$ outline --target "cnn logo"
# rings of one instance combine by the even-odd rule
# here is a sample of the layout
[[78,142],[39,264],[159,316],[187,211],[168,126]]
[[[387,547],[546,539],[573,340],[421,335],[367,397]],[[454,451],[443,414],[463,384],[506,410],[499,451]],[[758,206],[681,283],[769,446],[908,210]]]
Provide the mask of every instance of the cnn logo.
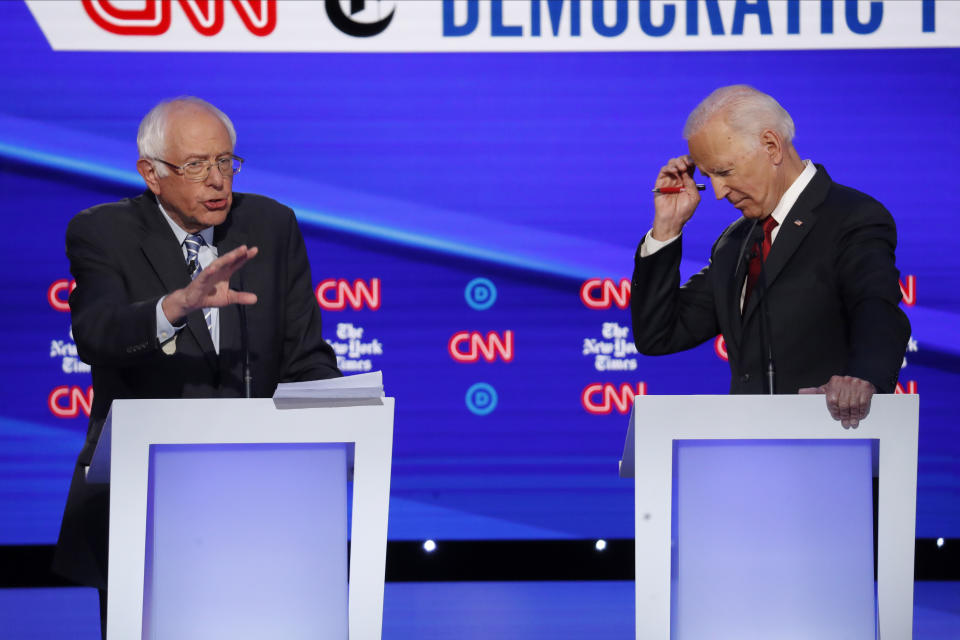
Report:
[[902,279],[899,283],[903,303],[907,306],[915,306],[917,301],[916,294],[916,277],[913,275],[907,275],[905,283]]
[[615,305],[621,309],[626,309],[630,303],[631,282],[627,279],[623,279],[618,283],[611,279],[601,279],[597,278],[585,281],[580,288],[580,298],[584,305],[591,309],[608,309]]
[[80,387],[63,385],[53,389],[48,396],[48,407],[52,414],[59,418],[75,418],[82,413],[89,417],[93,402],[93,386],[84,389]]
[[448,350],[451,357],[457,362],[466,363],[478,362],[481,358],[489,362],[493,362],[499,358],[506,362],[511,362],[514,357],[514,335],[512,330],[506,330],[502,337],[496,332],[488,332],[485,337],[481,332],[462,331],[453,335],[448,344]]
[[59,279],[51,284],[48,288],[47,295],[47,300],[49,304],[54,310],[62,312],[70,312],[69,299],[69,295],[77,286],[75,280]]
[[[174,3],[170,0],[145,0],[141,8],[121,8],[116,1],[106,0],[83,0],[83,7],[93,22],[105,31],[118,35],[154,36],[166,33],[170,27]],[[178,0],[179,8],[186,16],[195,31],[205,36],[215,36],[223,29],[226,0]],[[250,34],[263,37],[272,33],[276,25],[276,0],[231,0],[230,4]]]
[[637,395],[647,395],[647,384],[639,381],[634,388],[628,383],[622,383],[619,388],[611,383],[593,383],[584,388],[581,398],[582,405],[587,412],[597,415],[609,414],[615,409],[623,415],[629,412]]
[[907,381],[906,387],[901,382],[897,382],[894,393],[897,394],[918,394],[918,386],[917,381],[913,380]]
[[355,310],[360,310],[365,306],[371,310],[376,311],[381,307],[381,282],[379,278],[373,278],[369,283],[363,280],[356,280],[352,283],[343,279],[328,279],[319,283],[315,291],[317,301],[321,309],[333,311],[344,310],[348,305]]
[[[621,279],[619,283],[609,278],[605,279],[596,278],[585,281],[580,288],[580,298],[584,305],[592,309],[608,309],[615,305],[622,309],[626,309],[630,304],[631,282],[627,279]],[[903,303],[908,306],[916,306],[916,276],[908,275],[904,280],[899,280],[899,285],[903,299]]]

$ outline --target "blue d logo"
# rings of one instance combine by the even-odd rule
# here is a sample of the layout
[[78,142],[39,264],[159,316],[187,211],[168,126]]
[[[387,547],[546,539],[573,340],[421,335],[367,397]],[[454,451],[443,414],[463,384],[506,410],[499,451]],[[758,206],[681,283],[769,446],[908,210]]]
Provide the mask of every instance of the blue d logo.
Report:
[[492,281],[486,278],[479,277],[470,281],[467,285],[465,291],[465,298],[467,303],[472,309],[480,311],[488,309],[493,306],[497,297],[497,291],[495,286]]
[[473,385],[468,389],[465,397],[466,405],[469,411],[476,415],[481,416],[490,414],[496,408],[498,401],[498,397],[494,388],[489,384],[481,382]]

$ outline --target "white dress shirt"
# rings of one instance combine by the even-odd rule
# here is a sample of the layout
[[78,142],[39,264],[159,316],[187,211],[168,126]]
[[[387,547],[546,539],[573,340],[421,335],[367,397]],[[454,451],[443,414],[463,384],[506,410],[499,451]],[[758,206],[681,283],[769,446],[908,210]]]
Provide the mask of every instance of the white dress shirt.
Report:
[[[156,309],[157,337],[160,344],[164,344],[175,336],[180,330],[186,326],[186,320],[179,326],[173,326],[166,317],[162,309],[162,304],[165,296],[158,301]],[[209,227],[199,232],[205,243],[198,251],[198,257],[201,267],[206,268],[219,256],[217,250],[213,243],[213,227]],[[171,219],[158,199],[158,205],[161,212],[174,233],[180,245],[185,263],[187,258],[187,251],[184,242],[189,233],[181,228],[176,222]],[[210,317],[211,337],[215,351],[219,354],[219,308],[211,308],[209,312]]]

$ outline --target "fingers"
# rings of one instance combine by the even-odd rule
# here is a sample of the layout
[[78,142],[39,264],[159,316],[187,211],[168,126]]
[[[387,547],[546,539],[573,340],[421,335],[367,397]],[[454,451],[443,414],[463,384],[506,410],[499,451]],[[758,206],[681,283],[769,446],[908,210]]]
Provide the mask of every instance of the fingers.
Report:
[[655,185],[656,187],[675,186],[686,186],[687,181],[692,182],[692,176],[695,166],[691,161],[689,156],[679,156],[671,159],[661,168]]
[[[860,421],[866,418],[869,413],[872,397],[875,392],[875,387],[868,381],[850,376],[833,376],[826,385],[820,387],[826,395],[826,401],[828,410],[834,419],[840,421],[842,426],[846,429],[858,427]],[[809,388],[799,390],[799,393],[810,393]]]
[[661,169],[654,184],[657,189],[672,188],[668,193],[658,193],[654,198],[654,212],[653,237],[658,240],[668,240],[680,234],[684,226],[693,215],[700,201],[700,194],[692,177],[695,166],[689,156],[681,156],[670,159]]
[[256,303],[258,298],[253,292],[237,291],[231,289],[227,291],[228,299],[228,304],[232,304],[251,305]]
[[255,294],[248,292],[238,292],[229,288],[229,279],[250,260],[257,255],[258,251],[256,247],[248,248],[245,244],[221,256],[202,270],[184,291],[188,309],[215,307],[221,307],[233,304],[256,304],[257,298]]
[[257,247],[249,248],[244,245],[229,252],[215,260],[198,274],[194,282],[199,282],[198,286],[204,289],[223,281],[228,281],[233,274],[242,267],[251,259],[257,255],[258,251]]
[[849,428],[841,411],[841,405],[840,392],[828,382],[826,394],[826,401],[828,410],[834,420],[840,421],[844,428]]
[[227,279],[247,262],[258,254],[258,247],[248,248],[245,244],[227,253],[215,260],[198,275],[198,278],[202,276],[206,275],[207,279],[218,280]]

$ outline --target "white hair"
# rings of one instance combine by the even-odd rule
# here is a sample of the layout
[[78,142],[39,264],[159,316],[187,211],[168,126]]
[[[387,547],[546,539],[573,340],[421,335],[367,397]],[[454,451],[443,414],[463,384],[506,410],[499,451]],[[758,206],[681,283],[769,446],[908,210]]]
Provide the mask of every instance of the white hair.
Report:
[[795,135],[795,125],[790,115],[773,97],[747,85],[732,85],[716,89],[701,102],[690,114],[686,122],[683,132],[684,139],[688,140],[712,119],[718,115],[722,115],[726,123],[735,131],[742,134],[753,134],[757,136],[766,130],[772,130],[778,133],[786,142],[791,143]]
[[[166,150],[166,126],[170,111],[178,106],[186,104],[196,106],[206,110],[217,117],[225,126],[229,135],[232,145],[236,146],[236,131],[229,117],[219,109],[203,99],[191,96],[181,96],[162,101],[152,108],[144,117],[139,126],[137,138],[137,144],[140,158],[151,160],[162,158]],[[167,166],[160,163],[154,163],[154,167],[158,176],[162,177],[168,174]]]

